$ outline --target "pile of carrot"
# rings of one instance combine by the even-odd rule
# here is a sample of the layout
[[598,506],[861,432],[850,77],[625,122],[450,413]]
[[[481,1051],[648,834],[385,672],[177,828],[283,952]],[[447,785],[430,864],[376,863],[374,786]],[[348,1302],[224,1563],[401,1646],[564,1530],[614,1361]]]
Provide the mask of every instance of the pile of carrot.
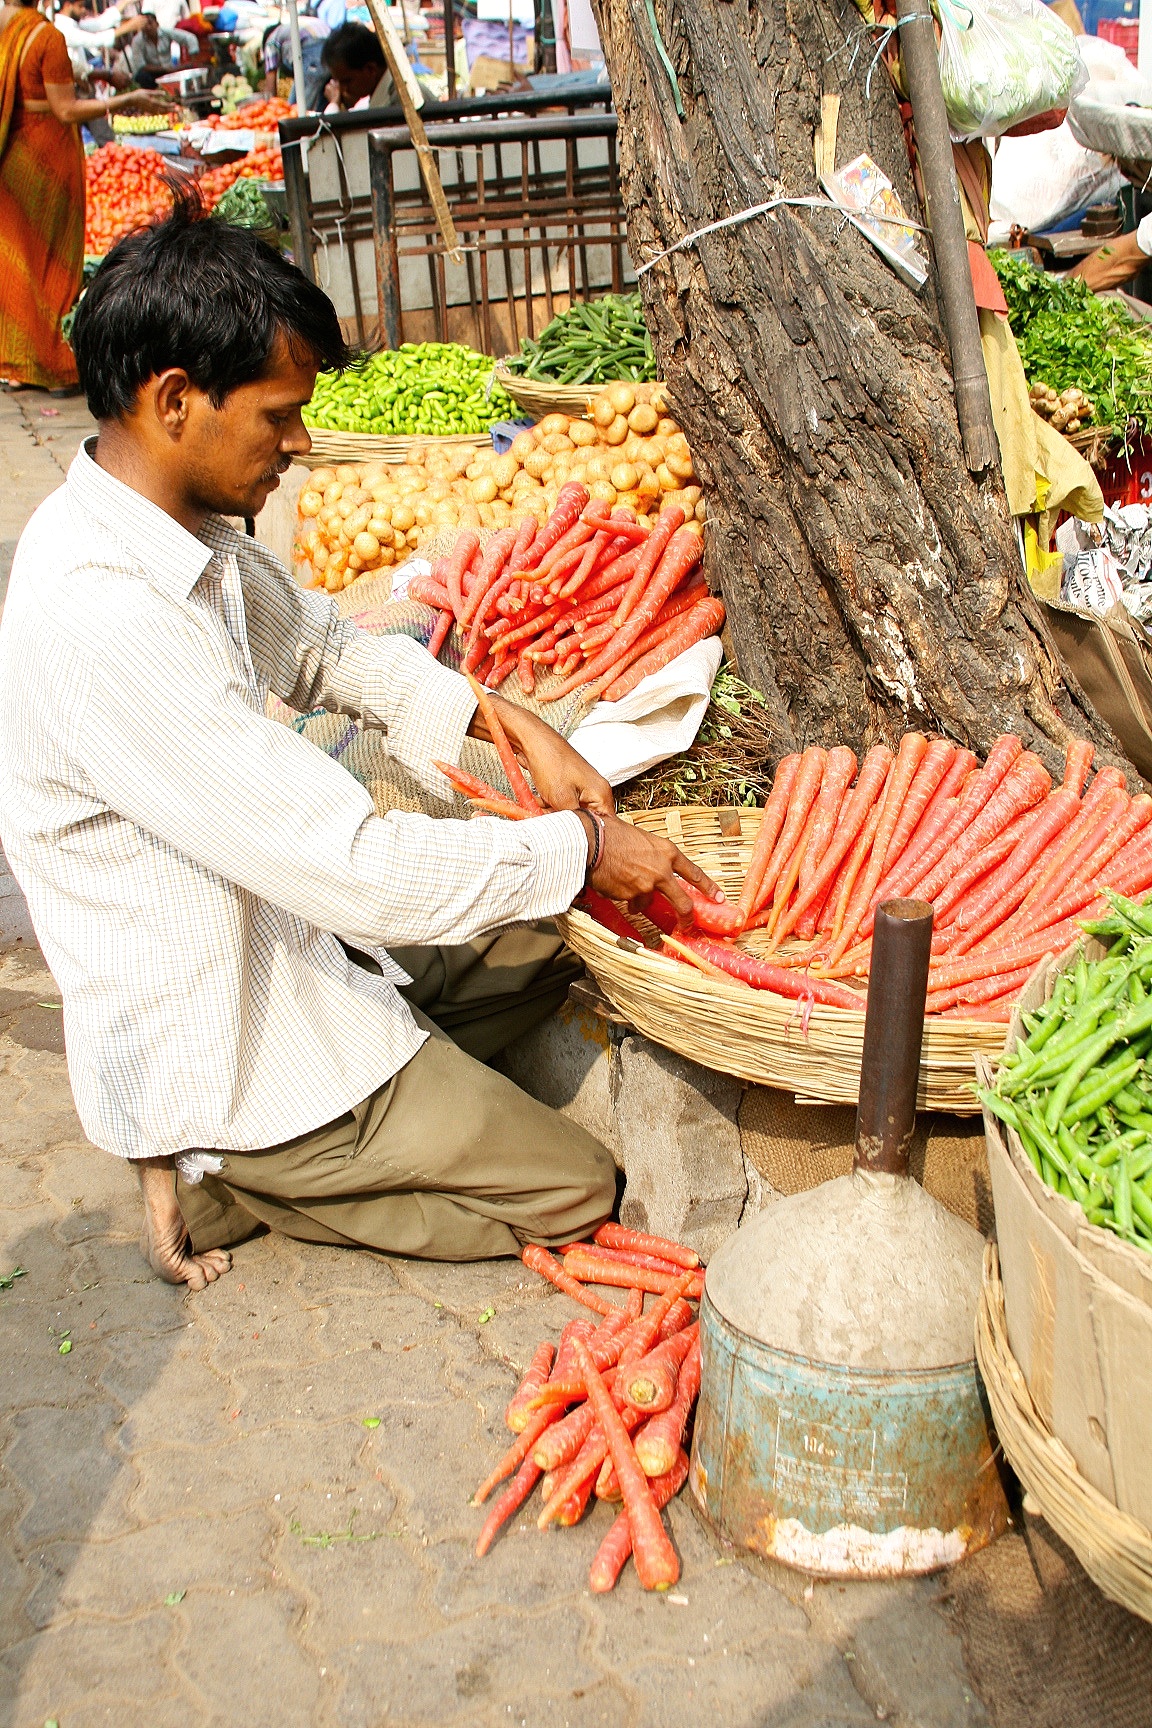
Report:
[[[874,745],[860,766],[851,749],[814,747],[779,762],[738,901],[712,900],[686,882],[694,919],[686,930],[662,893],[650,896],[645,915],[663,934],[663,952],[707,973],[802,1002],[806,1016],[814,1003],[859,1012],[867,1006],[863,992],[839,980],[868,977],[874,912],[887,899],[915,897],[933,905],[934,925],[926,1007],[930,1015],[1008,1023],[1014,1001],[1039,961],[1076,941],[1082,924],[1108,913],[1107,889],[1135,898],[1152,892],[1152,795],[1129,796],[1121,769],[1105,765],[1092,777],[1093,745],[1078,739],[1068,745],[1063,781],[1055,788],[1045,765],[1012,734],[998,737],[983,765],[970,750],[914,732],[903,736],[896,751]],[[543,812],[503,732],[490,699],[478,689],[514,798],[448,765],[437,765],[479,808],[515,819]],[[612,902],[588,889],[577,904],[624,942],[647,946],[641,929]],[[737,940],[752,930],[765,932],[753,953]]]
[[[491,1508],[475,1548],[483,1557],[500,1529],[543,1483],[538,1527],[576,1525],[594,1499],[623,1505],[592,1560],[588,1581],[595,1592],[611,1591],[631,1554],[644,1589],[666,1590],[679,1579],[679,1559],[659,1514],[687,1479],[686,1439],[700,1382],[699,1326],[689,1303],[702,1293],[703,1274],[697,1254],[680,1244],[606,1223],[589,1242],[561,1248],[563,1265],[543,1246],[525,1247],[522,1261],[598,1316],[599,1324],[577,1318],[564,1327],[558,1347],[542,1341],[504,1414],[515,1440],[477,1490],[472,1504],[481,1504],[501,1481],[513,1479]],[[590,1286],[627,1290],[625,1303],[613,1304]],[[645,1313],[647,1292],[658,1298]]]
[[542,528],[532,516],[495,533],[483,548],[475,531],[462,530],[451,553],[436,562],[429,577],[412,579],[409,596],[440,611],[428,648],[437,657],[455,623],[464,637],[464,669],[493,689],[514,673],[526,695],[536,693],[537,676],[551,675],[539,698],[548,703],[587,685],[594,698],[617,701],[646,677],[722,627],[725,612],[697,572],[704,550],[698,527],[687,526],[680,507],[665,507],[650,530],[623,506],[613,510],[592,501],[586,487],[572,482],[562,487],[554,511]]
[[929,1014],[1007,1022],[1015,998],[1039,960],[1076,940],[1080,922],[1106,912],[1105,888],[1136,896],[1152,889],[1152,797],[1128,795],[1121,770],[1105,766],[1091,778],[1093,747],[1079,739],[1068,746],[1063,782],[1055,788],[1045,766],[1012,735],[998,737],[985,762],[947,741],[909,732],[894,753],[881,744],[869,751],[860,769],[851,750],[813,748],[780,761],[737,906],[703,904],[696,921],[705,936],[669,934],[665,945],[690,961],[740,976],[732,937],[760,928],[758,967],[779,950],[779,970],[803,971],[818,999],[831,980],[867,976],[875,911],[883,900],[910,896],[932,903],[935,918],[927,1007]]

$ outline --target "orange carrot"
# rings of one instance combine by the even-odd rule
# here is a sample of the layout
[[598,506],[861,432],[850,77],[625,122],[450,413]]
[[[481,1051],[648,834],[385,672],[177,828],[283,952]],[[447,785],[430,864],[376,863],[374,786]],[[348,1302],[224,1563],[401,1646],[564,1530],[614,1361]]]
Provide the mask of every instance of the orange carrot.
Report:
[[453,766],[434,759],[433,764],[453,785],[456,790],[466,797],[477,807],[512,820],[527,819],[530,813],[501,794],[478,777],[472,776]]
[[1152,812],[1152,802],[1145,793],[1132,800],[1128,811],[1103,838],[1096,849],[1077,869],[1074,879],[1062,884],[1052,883],[1042,898],[1029,907],[1021,919],[1011,921],[1011,936],[1022,936],[1042,929],[1078,912],[1097,896],[1101,887],[1118,885],[1113,879],[1118,870],[1123,875],[1133,858],[1139,860],[1142,843],[1152,838],[1146,832]]
[[908,791],[887,851],[884,868],[888,870],[900,859],[956,755],[955,746],[945,739],[933,738],[928,741],[927,747]]
[[697,928],[712,934],[730,936],[737,934],[743,925],[738,908],[724,898],[713,900],[694,885],[681,879],[681,885],[692,902],[694,922]]
[[909,838],[902,857],[898,862],[899,866],[911,866],[939,831],[941,806],[958,796],[969,775],[978,765],[978,759],[970,749],[962,748],[955,751],[940,783],[928,804],[918,824]]
[[620,911],[613,902],[590,888],[585,888],[576,902],[577,906],[604,927],[616,935],[643,945],[643,935],[625,914]]
[[700,1266],[699,1255],[693,1250],[679,1243],[657,1236],[631,1230],[619,1224],[608,1222],[598,1227],[592,1241],[603,1247],[651,1254],[685,1268],[694,1270]]
[[513,1482],[494,1504],[486,1520],[476,1544],[475,1553],[477,1557],[484,1557],[502,1524],[520,1508],[529,1497],[541,1475],[540,1470],[530,1458],[526,1458],[521,1465]]
[[894,758],[887,771],[883,785],[848,856],[832,886],[830,901],[834,908],[831,929],[833,940],[837,939],[861,870],[870,856],[884,811],[887,789],[895,772]]
[[651,1414],[667,1409],[673,1401],[680,1368],[698,1332],[698,1322],[667,1341],[617,1378],[616,1384],[626,1402]]
[[552,1473],[571,1462],[578,1456],[594,1425],[593,1413],[585,1401],[546,1429],[539,1437],[532,1455],[539,1466]]
[[480,1485],[474,1494],[472,1503],[479,1506],[497,1484],[518,1469],[525,1459],[530,1457],[538,1440],[546,1428],[556,1421],[560,1413],[560,1407],[554,1406],[534,1413],[515,1441]]
[[1015,971],[1026,965],[1034,965],[1048,953],[1060,951],[1076,934],[1076,928],[1070,921],[1066,924],[1053,926],[1033,935],[1010,940],[987,942],[981,950],[969,953],[957,960],[948,959],[939,966],[931,965],[929,973],[929,993],[996,974]]
[[752,904],[752,911],[758,911],[772,895],[779,877],[799,840],[809,813],[818,796],[828,754],[818,745],[805,750],[800,758],[785,820]]
[[814,806],[812,826],[808,844],[800,864],[798,882],[802,894],[810,885],[831,844],[843,801],[856,774],[858,764],[855,752],[845,746],[835,746],[828,753],[821,788]]
[[[558,1473],[553,1487],[538,1516],[538,1527],[543,1530],[554,1521],[569,1498],[587,1481],[594,1482],[605,1459],[609,1454],[608,1444],[590,1400],[580,1409],[588,1411],[589,1426],[585,1440],[576,1455],[562,1472]],[[622,1422],[630,1433],[639,1427],[644,1420],[642,1413],[630,1406],[624,1406],[620,1413]]]
[[883,809],[869,860],[848,904],[840,931],[833,944],[828,959],[829,966],[835,965],[849,945],[880,881],[900,815],[919,767],[928,749],[927,739],[921,733],[909,732],[901,738],[892,772],[886,790]]
[[[663,1342],[692,1323],[693,1315],[689,1303],[682,1297],[672,1301],[667,1313],[661,1321],[657,1336],[657,1342]],[[626,1364],[631,1358],[622,1352],[621,1363]],[[670,1292],[666,1292],[664,1297],[660,1298],[661,1303],[666,1300]]]
[[[1079,807],[1079,797],[1071,787],[1062,786],[1038,809],[1024,817],[1030,824],[1007,858],[980,886],[976,892],[958,905],[953,928],[956,934],[949,945],[953,952],[964,952],[1005,921],[1024,897],[1024,879],[1035,860],[1048,850],[1070,821]],[[943,909],[945,895],[935,904]]]
[[[666,1294],[678,1280],[669,1275],[602,1259],[578,1248],[565,1256],[565,1271],[583,1283],[592,1283],[627,1289],[637,1288],[656,1294]],[[694,1274],[686,1294],[697,1299],[703,1288],[703,1274]]]
[[531,1413],[529,1406],[547,1379],[555,1357],[554,1347],[548,1340],[538,1345],[527,1370],[505,1412],[506,1425],[514,1432],[519,1433],[526,1426]]
[[666,1289],[648,1313],[637,1320],[622,1348],[619,1361],[622,1369],[643,1358],[655,1344],[687,1326],[691,1320],[691,1311],[685,1298],[698,1274],[686,1269]]
[[457,620],[461,618],[463,609],[463,578],[473,559],[480,551],[480,538],[474,531],[465,529],[458,534],[454,547],[443,562],[442,579],[449,596],[454,616]]
[[481,608],[486,596],[496,579],[504,570],[518,539],[519,527],[508,527],[495,533],[483,550],[478,577],[472,586],[462,607],[459,621],[462,629],[470,625],[477,609]]
[[544,814],[544,807],[530,786],[516,757],[490,695],[468,673],[468,679],[512,790],[517,802],[532,814]]
[[[637,1433],[635,1454],[646,1475],[659,1477],[672,1469],[682,1443],[692,1407],[700,1389],[701,1361],[700,1341],[698,1336],[687,1354],[680,1374],[674,1400],[668,1409],[650,1418]],[[574,1348],[578,1360],[583,1363],[584,1346],[577,1342]]]
[[454,614],[449,610],[443,610],[428,642],[428,650],[433,658],[437,658],[451,630],[454,621]]
[[[632,1551],[632,1530],[627,1511],[622,1511],[615,1520],[592,1561],[589,1574],[589,1588],[596,1593],[605,1593],[613,1589]],[[672,1469],[663,1476],[651,1481],[650,1488],[657,1511],[662,1510],[680,1490],[687,1478],[689,1467],[689,1457],[682,1449]]]
[[738,904],[742,917],[746,920],[751,913],[753,904],[784,823],[801,758],[797,753],[783,757],[778,765],[770,795],[764,807]]
[[1063,782],[1063,786],[1072,790],[1079,796],[1083,792],[1091,767],[1095,752],[1092,744],[1085,740],[1070,740],[1066,752],[1066,764]]
[[661,511],[644,547],[632,579],[615,615],[614,622],[617,628],[623,625],[635,609],[658,566],[666,548],[674,533],[684,525],[684,511],[677,506],[669,506]]
[[1067,802],[1068,794],[1062,787],[1058,793],[1051,793],[1046,800],[1015,818],[991,841],[956,871],[933,901],[935,932],[941,933],[960,915],[976,893],[982,892],[987,879],[1008,861],[1012,861],[1020,843],[1028,839],[1036,823],[1045,817],[1055,797],[1062,798],[1056,811],[1071,809],[1074,816],[1079,801],[1072,794],[1071,807]]
[[676,620],[676,627],[666,638],[629,666],[623,674],[605,687],[601,698],[613,702],[622,700],[646,677],[664,668],[697,643],[719,633],[724,624],[726,615],[722,600],[707,598],[694,605]]
[[942,859],[917,884],[917,896],[932,902],[947,884],[951,876],[999,835],[1016,817],[1043,802],[1051,787],[1051,779],[1040,760],[1030,750],[1022,753],[996,791]]
[[540,1245],[530,1244],[522,1250],[521,1259],[528,1268],[537,1272],[570,1297],[602,1315],[609,1315],[620,1311],[618,1306],[590,1293],[558,1264],[547,1250]]
[[1053,886],[1065,885],[1075,878],[1080,867],[1121,822],[1130,807],[1126,792],[1115,787],[1104,794],[1089,813],[1082,809],[1081,819],[1067,836],[1064,844],[1056,856],[1030,885],[1019,910],[1023,916],[1047,899]]
[[659,1257],[630,1250],[621,1250],[603,1247],[596,1244],[577,1243],[568,1246],[562,1251],[566,1254],[578,1249],[584,1256],[615,1264],[643,1268],[677,1278],[684,1268]]
[[557,1514],[555,1522],[562,1527],[571,1527],[578,1523],[585,1511],[593,1490],[593,1481],[589,1478],[569,1496]]
[[[633,1549],[638,1576],[645,1589],[667,1589],[678,1580],[680,1571],[678,1559],[661,1521],[646,1478],[634,1451],[627,1430],[586,1349],[577,1342],[576,1355],[587,1381],[589,1397],[604,1433],[620,1484],[633,1538]],[[675,1462],[674,1456],[669,1462],[669,1470]]]
[[[995,742],[982,769],[968,778],[960,795],[959,804],[948,823],[939,826],[932,840],[913,857],[907,856],[878,885],[880,899],[905,896],[913,891],[945,855],[960,835],[969,829],[1009,772],[1022,750],[1020,739],[1012,735],[1002,735]],[[871,931],[872,917],[870,912],[861,923],[861,934],[867,936]]]
[[806,910],[815,903],[819,896],[829,890],[841,863],[860,835],[869,814],[878,799],[892,761],[892,755],[885,745],[877,745],[868,752],[855,787],[852,791],[826,851],[806,888],[802,886],[797,899],[774,928],[772,949],[782,943]]

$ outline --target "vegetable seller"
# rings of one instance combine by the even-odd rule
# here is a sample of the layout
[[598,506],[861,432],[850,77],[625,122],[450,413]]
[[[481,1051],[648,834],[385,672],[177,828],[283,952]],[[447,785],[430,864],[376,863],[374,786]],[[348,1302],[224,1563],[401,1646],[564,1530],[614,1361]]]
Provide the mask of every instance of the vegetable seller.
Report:
[[677,848],[615,818],[609,785],[542,721],[507,703],[500,713],[551,814],[519,822],[442,820],[396,811],[377,816],[367,791],[337,763],[264,712],[269,691],[301,711],[323,706],[387,731],[391,751],[432,794],[449,795],[434,759],[455,763],[465,736],[486,737],[467,683],[408,637],[374,638],[341,621],[327,597],[298,588],[281,563],[224,519],[255,515],[309,440],[300,415],[319,369],[349,362],[331,301],[254,235],[193,213],[180,199],[171,218],[114,246],[79,307],[72,340],[97,431],[20,537],[0,632],[0,795],[6,847],[63,998],[70,1078],[82,1124],[95,1144],[134,1161],[144,1199],[146,1256],[160,1276],[198,1290],[230,1267],[230,1248],[265,1226],[304,1240],[449,1259],[492,1257],[585,1235],[611,1212],[616,1185],[612,1157],[591,1135],[521,1092],[483,1060],[561,1001],[573,972],[547,919],[568,907],[588,879],[604,894],[629,900],[658,887],[687,914],[683,879],[719,892]]

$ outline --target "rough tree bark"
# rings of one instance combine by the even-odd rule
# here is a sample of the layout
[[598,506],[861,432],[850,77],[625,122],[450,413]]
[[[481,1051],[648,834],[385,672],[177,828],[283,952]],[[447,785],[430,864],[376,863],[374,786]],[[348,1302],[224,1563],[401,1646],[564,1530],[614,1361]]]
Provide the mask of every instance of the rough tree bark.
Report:
[[[862,236],[834,210],[786,207],[700,239],[654,264],[641,281],[656,352],[706,490],[709,576],[728,606],[732,638],[743,674],[769,699],[782,746],[843,741],[860,746],[912,726],[935,728],[979,750],[999,732],[1016,731],[1054,767],[1071,730],[1116,758],[1117,741],[1064,672],[1024,578],[999,473],[974,480],[964,467],[946,348],[932,279],[918,295],[904,285]],[[813,142],[824,92],[841,94],[837,165],[866,149],[893,180],[909,212],[919,212],[891,83],[852,0],[655,0],[658,24],[677,73],[686,119],[680,119],[643,0],[594,0],[620,122],[619,150],[631,250],[638,265],[655,258],[693,231],[773,197],[817,194]]]

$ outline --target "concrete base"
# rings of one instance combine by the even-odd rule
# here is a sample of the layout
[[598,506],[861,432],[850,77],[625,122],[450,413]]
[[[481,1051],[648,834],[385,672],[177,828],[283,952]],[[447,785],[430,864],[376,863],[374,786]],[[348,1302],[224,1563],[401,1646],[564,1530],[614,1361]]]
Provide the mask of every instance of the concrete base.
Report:
[[742,1152],[737,1115],[744,1088],[742,1082],[702,1067],[570,1000],[556,1015],[506,1050],[500,1066],[527,1092],[579,1122],[608,1146],[627,1179],[620,1218],[627,1226],[684,1241],[708,1260],[735,1230],[777,1196]]

